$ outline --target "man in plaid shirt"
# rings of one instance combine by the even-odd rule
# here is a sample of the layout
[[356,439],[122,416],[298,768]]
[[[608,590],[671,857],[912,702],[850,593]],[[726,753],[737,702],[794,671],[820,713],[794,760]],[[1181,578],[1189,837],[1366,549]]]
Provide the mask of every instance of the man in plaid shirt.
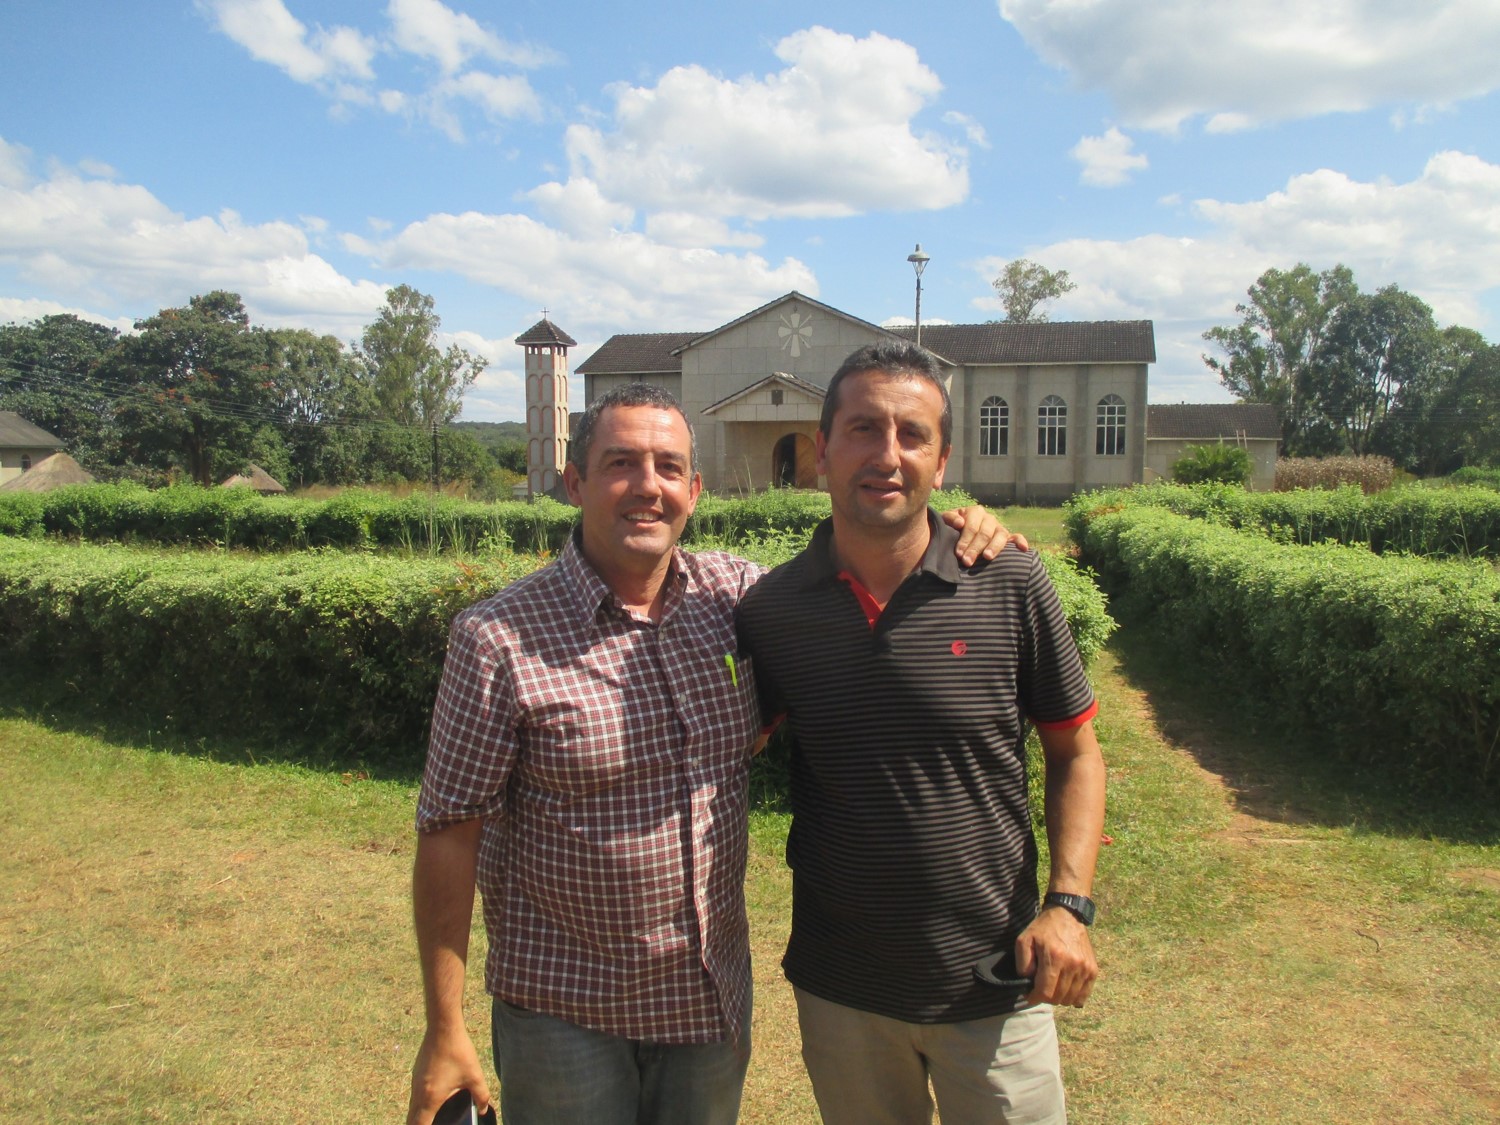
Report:
[[[596,400],[578,426],[563,478],[582,520],[558,560],[456,617],[436,706],[417,816],[414,910],[424,978],[427,1030],[414,1069],[408,1125],[426,1125],[446,1097],[465,1087],[480,1107],[491,1102],[485,1075],[464,1024],[462,1001],[474,889],[481,889],[489,946],[485,973],[503,1115],[508,1123],[734,1123],[749,1054],[751,990],[744,882],[748,764],[759,734],[753,670],[735,646],[734,608],[763,568],[722,552],[685,553],[676,544],[700,492],[692,432],[677,401],[657,387],[631,383]],[[970,527],[959,554],[996,553],[1006,534],[983,509],[972,508],[953,521]]]

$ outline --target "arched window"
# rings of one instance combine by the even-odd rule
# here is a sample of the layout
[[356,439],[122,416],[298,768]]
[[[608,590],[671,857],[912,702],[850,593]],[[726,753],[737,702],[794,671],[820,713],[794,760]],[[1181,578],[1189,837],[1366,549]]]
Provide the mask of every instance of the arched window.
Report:
[[1067,452],[1067,406],[1063,399],[1055,395],[1048,395],[1042,401],[1038,409],[1037,451],[1040,456],[1065,456]]
[[979,455],[984,456],[1003,456],[1008,454],[1009,409],[1005,400],[997,396],[990,396],[981,403],[979,414]]
[[1103,456],[1123,455],[1125,451],[1126,435],[1126,404],[1119,395],[1109,394],[1099,401],[1096,410],[1096,454]]

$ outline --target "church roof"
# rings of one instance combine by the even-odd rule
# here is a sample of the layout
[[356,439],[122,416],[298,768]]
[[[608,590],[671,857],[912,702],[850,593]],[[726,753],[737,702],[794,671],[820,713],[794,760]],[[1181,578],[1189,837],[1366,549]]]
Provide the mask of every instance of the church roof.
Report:
[[544,316],[543,318],[524,333],[516,338],[514,342],[519,345],[555,345],[568,347],[577,346],[574,339]]
[[704,331],[630,334],[618,334],[612,337],[575,369],[578,374],[663,373],[681,372],[680,348],[704,335]]
[[[1117,362],[1152,363],[1156,360],[1153,322],[1148,320],[1131,321],[1107,321],[923,325],[922,346],[955,364],[1061,364]],[[906,339],[915,339],[916,332],[914,325],[887,329]]]
[[[1153,321],[1131,321],[1012,323],[922,326],[922,344],[944,361],[958,365],[1109,363],[1153,363],[1156,359]],[[763,311],[766,305],[719,328],[702,331],[613,335],[575,370],[580,374],[656,374],[681,372],[681,351]],[[873,330],[908,339],[915,338],[914,326],[884,328],[871,324]],[[788,295],[833,313],[839,311],[797,293]],[[840,316],[863,325],[867,323],[839,312]]]

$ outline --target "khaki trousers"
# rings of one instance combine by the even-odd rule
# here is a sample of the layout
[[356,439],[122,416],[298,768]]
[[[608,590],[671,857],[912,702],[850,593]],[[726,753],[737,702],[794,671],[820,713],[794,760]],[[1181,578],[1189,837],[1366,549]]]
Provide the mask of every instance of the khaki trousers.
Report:
[[796,988],[803,1057],[825,1125],[930,1125],[934,1096],[944,1125],[1064,1125],[1066,1117],[1057,1040],[1051,1005],[1039,1005],[1006,1015],[948,1024],[909,1023],[833,1003]]

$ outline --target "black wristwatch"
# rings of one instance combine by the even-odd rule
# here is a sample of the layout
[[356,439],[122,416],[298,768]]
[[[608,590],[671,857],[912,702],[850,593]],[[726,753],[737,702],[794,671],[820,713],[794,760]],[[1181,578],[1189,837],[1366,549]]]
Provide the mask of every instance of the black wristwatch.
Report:
[[1093,900],[1085,896],[1059,892],[1047,892],[1043,900],[1043,906],[1059,906],[1069,911],[1085,926],[1091,926],[1095,920],[1096,908]]

